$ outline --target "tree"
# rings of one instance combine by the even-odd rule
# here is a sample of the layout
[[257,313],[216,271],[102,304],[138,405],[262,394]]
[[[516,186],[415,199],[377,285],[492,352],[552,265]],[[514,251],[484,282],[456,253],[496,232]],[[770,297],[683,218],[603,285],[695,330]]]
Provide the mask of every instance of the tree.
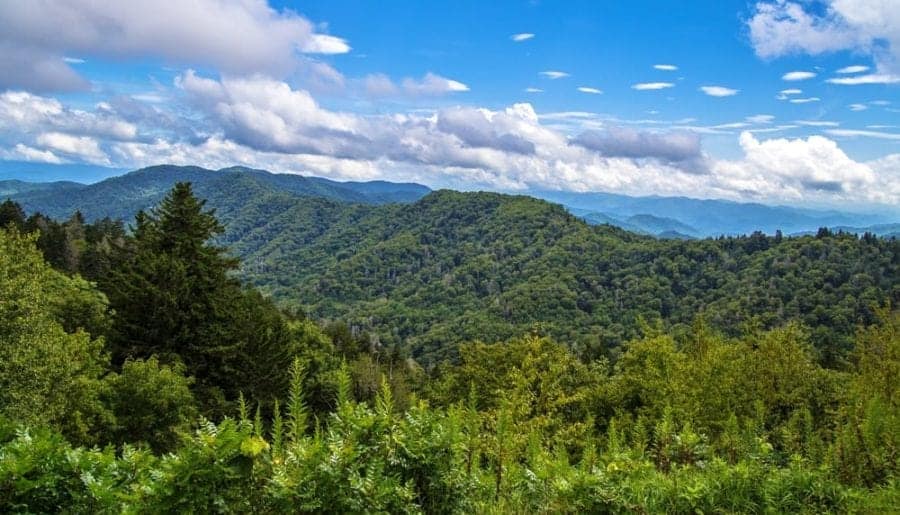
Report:
[[242,392],[261,402],[269,403],[286,388],[287,378],[276,371],[285,370],[294,357],[290,347],[290,333],[284,319],[273,304],[255,292],[245,290],[231,274],[239,262],[226,254],[226,249],[213,245],[210,241],[223,230],[213,211],[205,209],[205,201],[195,197],[189,183],[178,183],[155,209],[148,213],[138,213],[133,230],[133,241],[124,262],[105,283],[115,315],[111,341],[114,361],[119,364],[130,358],[138,359],[157,356],[163,364],[184,363],[186,373],[196,378],[195,391],[206,414],[219,413]]
[[0,204],[0,229],[7,227],[11,224],[15,227],[20,230],[24,227],[25,220],[25,216],[24,212],[19,204],[8,199],[1,203]]
[[[90,303],[97,301],[98,296],[83,291],[84,284],[54,271],[43,259],[35,245],[36,235],[22,235],[16,229],[0,230],[0,413],[23,424],[50,425],[78,442],[94,442],[102,432],[96,431],[111,424],[112,416],[102,405],[100,398],[104,386],[99,377],[107,371],[108,362],[103,350],[103,340],[90,335],[78,324],[79,316],[70,313],[86,312],[102,317]],[[85,299],[86,310],[76,305],[78,299]]]

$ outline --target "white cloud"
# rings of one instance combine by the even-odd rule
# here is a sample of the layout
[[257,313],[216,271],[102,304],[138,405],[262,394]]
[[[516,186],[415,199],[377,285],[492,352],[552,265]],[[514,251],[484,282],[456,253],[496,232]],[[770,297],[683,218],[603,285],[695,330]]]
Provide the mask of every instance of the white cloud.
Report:
[[878,178],[869,166],[852,160],[831,140],[821,136],[811,136],[806,139],[774,139],[760,141],[747,131],[738,138],[745,155],[740,161],[717,161],[715,170],[724,185],[734,190],[743,191],[761,198],[774,198],[802,200],[821,198],[870,198],[885,201],[890,199],[877,189]]
[[524,91],[528,93],[542,93],[545,91],[541,89],[533,87],[529,87],[524,89]]
[[708,96],[719,97],[727,97],[736,95],[740,90],[719,86],[703,86],[699,89]]
[[900,83],[900,75],[890,74],[868,74],[851,77],[830,78],[825,81],[829,83],[839,85],[857,85],[880,84],[895,84]]
[[368,97],[379,98],[399,96],[422,97],[433,97],[456,93],[469,91],[469,87],[464,83],[437,75],[430,72],[420,79],[416,79],[408,77],[403,79],[399,85],[395,84],[386,74],[374,74],[368,75],[362,79],[362,87]]
[[859,65],[851,65],[853,66],[848,66],[837,70],[836,73],[841,74],[853,74],[862,73],[867,71],[871,68],[869,66]]
[[106,165],[110,164],[109,158],[100,148],[98,141],[93,138],[86,136],[74,136],[67,134],[57,132],[41,133],[35,140],[37,145],[47,150],[66,154],[94,164]]
[[552,80],[564,78],[570,76],[570,74],[565,72],[559,71],[552,70],[548,71],[543,71],[539,73],[541,75]]
[[831,121],[809,120],[798,120],[793,123],[804,126],[817,127],[837,127],[841,124],[839,122]]
[[823,0],[819,2],[801,2],[788,0],[758,1],[754,15],[749,21],[750,34],[756,53],[762,58],[771,58],[796,53],[815,55],[843,50],[851,50],[873,57],[878,73],[872,77],[883,79],[900,74],[900,12],[894,0]]
[[19,143],[9,150],[0,149],[0,159],[10,160],[58,164],[66,162],[51,151],[38,149]]
[[659,90],[674,87],[674,83],[662,82],[653,82],[649,83],[642,83],[634,84],[631,88],[640,91],[647,90]]
[[852,111],[857,111],[855,112],[867,110],[868,108],[869,107],[864,104],[854,103],[855,104],[851,104],[847,107]]
[[887,140],[900,140],[900,134],[896,133],[890,133],[877,131],[863,130],[837,129],[834,129],[825,131],[830,135],[842,137],[862,137]]
[[757,124],[767,124],[772,122],[775,118],[775,116],[766,114],[757,115],[746,117],[746,121]]
[[[793,125],[749,125],[775,121],[765,114],[748,117],[750,121],[722,125],[728,129],[701,128],[668,130],[620,128],[623,123],[601,114],[586,112],[544,113],[539,116],[529,104],[516,104],[504,109],[463,107],[369,115],[331,110],[320,105],[309,92],[264,76],[208,78],[187,71],[177,80],[178,92],[170,97],[180,105],[151,105],[122,98],[142,113],[170,109],[182,111],[201,132],[186,135],[148,115],[142,119],[138,137],[127,141],[67,130],[78,121],[118,114],[124,107],[112,99],[85,114],[56,100],[20,93],[17,100],[0,95],[0,121],[13,128],[17,119],[28,121],[31,131],[0,130],[0,155],[49,161],[93,162],[135,167],[164,162],[220,167],[234,164],[353,180],[384,179],[418,181],[437,187],[504,189],[557,189],[791,202],[900,202],[898,187],[881,174],[895,162],[887,160],[878,165],[854,162],[831,140],[820,136],[802,140],[759,140],[749,131],[739,137],[745,156],[731,161],[716,161],[702,150],[702,133],[726,137],[730,130],[752,127],[759,131],[785,131]],[[644,120],[633,123],[665,127],[696,122],[690,119],[671,122]]]
[[670,64],[656,64],[652,67],[658,70],[665,71],[677,71],[678,67],[674,65]]
[[65,63],[72,64],[82,64],[86,62],[84,59],[78,58],[68,57],[64,57],[63,60]]
[[577,88],[578,91],[583,93],[592,94],[602,94],[603,92],[602,90],[592,87],[591,87],[582,86]]
[[55,99],[20,91],[7,91],[0,94],[0,133],[25,134],[43,132],[63,132],[71,134],[95,136],[112,139],[123,140],[134,139],[137,135],[137,126],[122,119],[114,112],[102,109],[91,112],[64,107],[62,103]]
[[869,104],[877,106],[886,106],[891,105],[891,102],[886,100],[877,100],[873,101],[870,101]]
[[515,42],[521,42],[529,40],[535,37],[535,34],[531,33],[520,33],[510,36],[511,40]]
[[790,88],[792,89],[786,89],[781,91],[780,94],[785,96],[792,95],[802,94],[802,90],[794,88]]
[[284,75],[296,69],[299,61],[297,52],[324,54],[345,53],[351,49],[344,39],[318,32],[311,22],[289,10],[275,10],[264,0],[243,0],[235,2],[216,0],[133,0],[126,2],[115,0],[34,0],[26,2],[0,2],[0,87],[57,90],[83,88],[88,85],[63,60],[65,55],[94,56],[113,59],[155,57],[181,64],[211,66],[228,73]]
[[794,71],[786,73],[782,76],[782,80],[789,81],[798,81],[807,80],[816,77],[817,74],[813,72],[803,71]]
[[798,104],[804,104],[808,103],[819,102],[821,99],[817,97],[810,97],[806,98],[794,98],[790,100],[791,103]]
[[402,87],[408,94],[416,96],[436,96],[451,93],[469,91],[469,87],[465,84],[461,82],[443,77],[429,72],[423,78],[419,80],[407,78],[402,81]]

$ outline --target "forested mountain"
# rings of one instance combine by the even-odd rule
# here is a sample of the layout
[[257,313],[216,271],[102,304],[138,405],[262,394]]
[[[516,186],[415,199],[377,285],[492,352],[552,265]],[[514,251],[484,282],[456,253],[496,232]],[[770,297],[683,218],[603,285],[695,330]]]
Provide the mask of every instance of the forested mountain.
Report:
[[[622,343],[638,335],[643,323],[659,321],[676,332],[683,331],[699,316],[714,327],[734,336],[747,324],[770,328],[797,319],[813,329],[813,343],[828,363],[842,360],[857,323],[872,321],[873,307],[900,300],[900,243],[867,236],[863,238],[823,231],[816,235],[793,238],[761,235],[691,241],[663,240],[634,234],[609,226],[591,226],[557,205],[529,197],[485,193],[433,192],[415,203],[374,205],[351,201],[363,194],[298,177],[242,170],[218,172],[188,168],[176,170],[179,175],[201,179],[194,190],[214,208],[225,229],[216,239],[243,260],[238,275],[284,306],[303,310],[315,319],[345,319],[355,330],[369,331],[380,345],[403,348],[425,365],[455,356],[458,343],[475,340],[499,341],[534,330],[558,338],[585,357],[616,353]],[[89,187],[94,205],[75,205],[92,213],[133,209],[158,194],[168,170],[148,169]],[[411,190],[406,185],[365,185],[370,197]],[[67,239],[66,232],[47,229],[45,238]],[[116,196],[122,187],[128,193],[127,202]]]
[[[430,189],[417,184],[390,183],[382,181],[342,183],[325,179],[288,174],[279,174],[239,167],[233,167],[215,171],[198,167],[161,165],[137,170],[121,176],[113,177],[91,185],[80,185],[73,183],[53,183],[24,187],[4,195],[18,202],[28,212],[38,211],[54,218],[66,218],[78,209],[88,221],[104,218],[129,220],[140,210],[145,210],[157,204],[177,181],[190,182],[202,196],[217,196],[220,200],[239,203],[246,197],[267,193],[280,193],[295,196],[329,198],[337,201],[378,204],[388,202],[412,202],[428,193]],[[240,191],[236,184],[249,188],[247,192]],[[229,205],[219,205],[223,210]],[[217,192],[228,192],[227,196]]]
[[590,226],[558,206],[525,196],[439,191],[409,205],[347,206],[319,199],[281,204],[262,216],[262,224],[249,224],[246,215],[226,228],[225,239],[243,258],[242,277],[285,304],[304,307],[313,317],[340,317],[377,334],[386,343],[406,345],[416,357],[428,362],[452,355],[456,342],[504,339],[536,327],[584,352],[598,354],[636,335],[642,321],[663,320],[668,325],[685,327],[701,314],[711,325],[733,334],[748,322],[770,327],[799,318],[816,331],[815,345],[833,358],[842,354],[857,322],[871,320],[873,306],[900,299],[900,242],[822,232],[816,236],[797,238],[767,237],[759,233],[746,237],[683,241],[644,237],[607,226]]
[[[643,237],[606,226],[589,226],[558,206],[527,197],[438,191],[408,206],[351,204],[272,191],[248,175],[233,175],[221,194],[231,235],[187,183],[178,183],[153,210],[136,215],[129,235],[120,220],[85,221],[78,213],[61,222],[25,212],[12,201],[0,206],[0,511],[100,513],[243,512],[282,513],[789,513],[892,513],[900,500],[897,451],[900,446],[900,316],[882,303],[897,296],[898,243],[866,234],[860,239],[822,229],[812,238],[750,237],[682,242]],[[348,317],[323,322],[277,306],[232,275],[235,270],[285,295],[312,295],[316,310],[343,310]],[[608,357],[586,344],[578,324],[600,330],[605,342],[634,334]],[[241,265],[221,243],[230,238],[259,259]],[[421,362],[452,357],[424,370],[390,339],[408,342]]]

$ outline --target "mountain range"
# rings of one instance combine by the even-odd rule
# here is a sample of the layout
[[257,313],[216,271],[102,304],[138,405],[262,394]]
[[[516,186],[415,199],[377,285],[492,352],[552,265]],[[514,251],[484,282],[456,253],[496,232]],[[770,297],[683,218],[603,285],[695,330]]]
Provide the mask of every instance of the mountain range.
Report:
[[[550,334],[587,355],[615,348],[641,333],[644,321],[659,320],[671,328],[688,327],[700,313],[711,326],[733,334],[747,323],[771,327],[797,318],[816,331],[816,344],[825,355],[841,354],[859,321],[873,317],[872,306],[900,300],[900,241],[825,234],[795,237],[748,236],[684,241],[709,225],[689,225],[678,219],[636,212],[621,220],[625,201],[609,202],[610,216],[599,210],[582,213],[585,198],[569,208],[529,196],[481,192],[431,191],[422,185],[379,182],[347,183],[240,168],[213,171],[195,167],[157,166],[91,184],[1,182],[0,189],[30,212],[39,211],[62,220],[78,209],[88,220],[109,217],[131,220],[136,211],[154,206],[176,181],[192,181],[195,194],[207,200],[226,230],[217,240],[242,260],[239,276],[286,307],[298,309],[319,320],[344,320],[356,331],[369,331],[376,344],[401,345],[425,365],[453,356],[457,343],[479,339],[497,341],[534,331]],[[741,204],[668,200],[678,214],[687,214],[692,203],[703,202],[714,218],[719,208],[740,212]],[[750,206],[751,212],[802,216],[819,222],[819,215],[763,206]],[[647,199],[636,199],[633,203],[649,207]],[[617,221],[635,232],[612,226]],[[662,233],[673,239],[648,236]]]
[[[60,173],[42,174],[33,166],[15,171],[0,170],[0,196],[14,199],[30,212],[39,211],[56,218],[68,216],[78,208],[88,220],[106,217],[130,219],[137,211],[155,205],[176,181],[191,181],[200,194],[224,187],[241,175],[271,190],[294,195],[321,197],[343,202],[369,204],[414,202],[432,191],[426,186],[413,183],[396,183],[384,181],[342,182],[293,174],[280,174],[241,167],[232,167],[214,171],[198,167],[161,165],[142,169],[89,184],[69,181],[38,182],[34,179],[59,177]],[[634,197],[605,193],[584,193],[549,191],[529,191],[528,195],[563,205],[573,214],[594,225],[609,224],[632,232],[664,238],[683,239],[748,234],[758,230],[770,235],[779,230],[786,234],[809,234],[821,227],[858,233],[869,232],[888,237],[897,235],[896,218],[882,214],[863,214],[715,200],[705,200],[680,197]],[[105,177],[108,172],[79,167],[76,175],[85,179]]]

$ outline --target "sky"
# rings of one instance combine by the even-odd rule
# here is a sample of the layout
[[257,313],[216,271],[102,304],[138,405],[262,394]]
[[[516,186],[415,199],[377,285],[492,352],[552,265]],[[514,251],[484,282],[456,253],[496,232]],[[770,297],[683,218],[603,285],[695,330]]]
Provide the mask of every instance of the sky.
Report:
[[93,165],[125,170],[166,162],[218,168],[237,165],[344,180],[386,179],[459,189],[603,191],[636,195],[674,195],[808,206],[860,207],[900,205],[900,0],[815,0],[581,1],[515,0],[434,2],[338,0],[298,2],[282,0],[33,0],[0,4],[0,161],[8,163]]

